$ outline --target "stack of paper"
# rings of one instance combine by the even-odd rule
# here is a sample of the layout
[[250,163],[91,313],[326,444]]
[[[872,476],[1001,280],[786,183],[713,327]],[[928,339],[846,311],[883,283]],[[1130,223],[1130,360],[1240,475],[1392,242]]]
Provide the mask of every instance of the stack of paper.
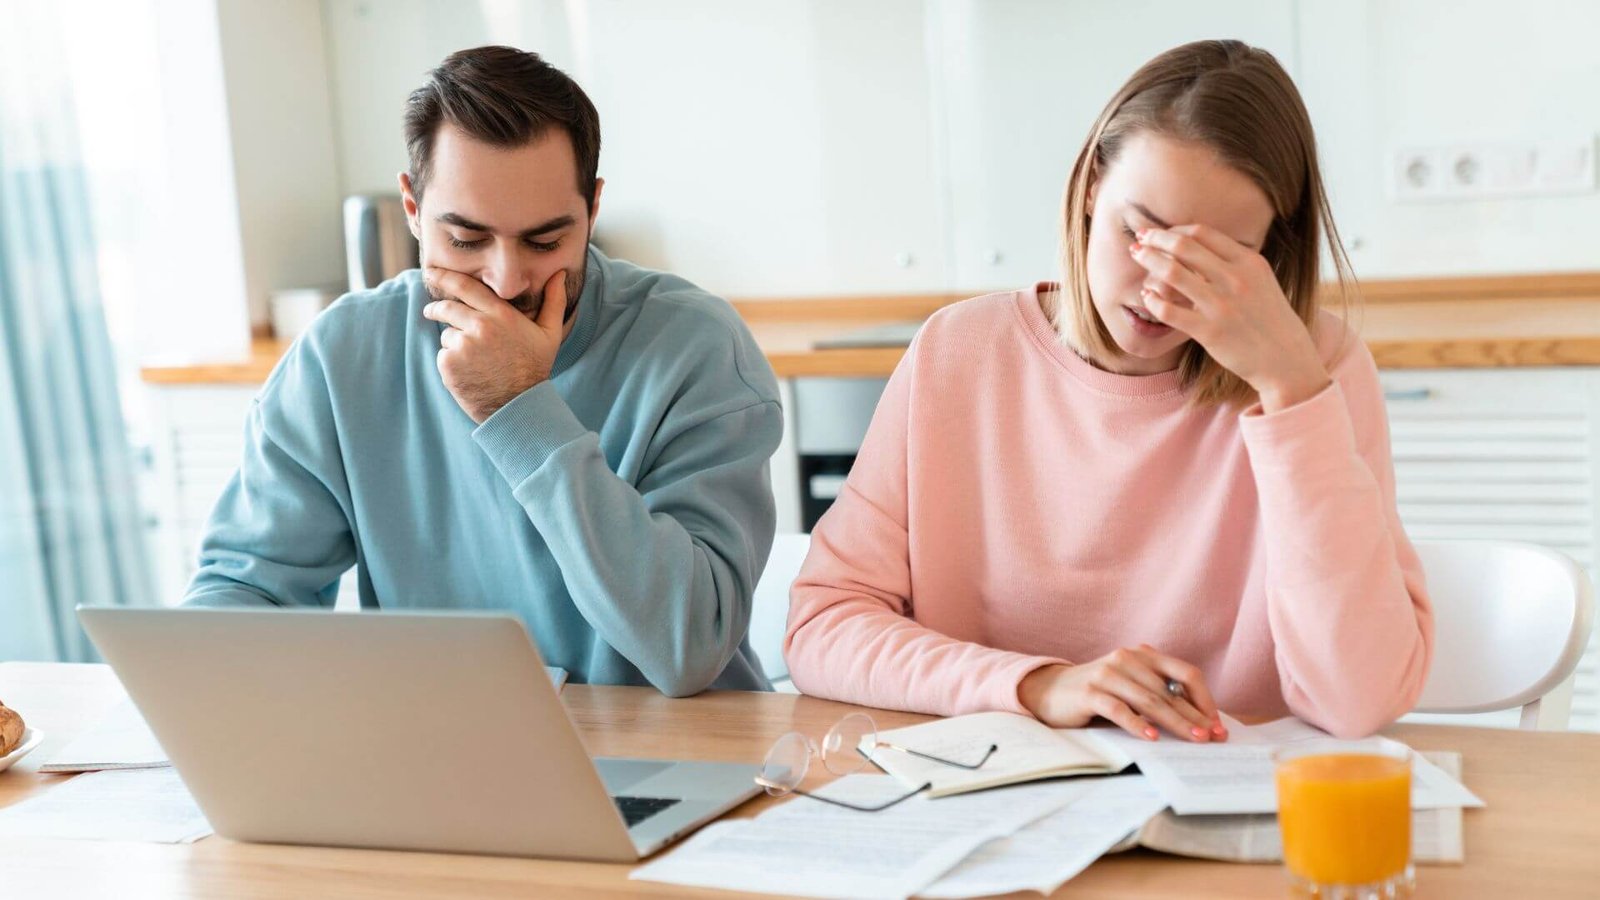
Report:
[[[1275,814],[1178,815],[1168,810],[1154,817],[1114,851],[1140,846],[1165,853],[1230,862],[1273,863],[1282,862],[1282,844]],[[1419,864],[1460,864],[1464,859],[1462,809],[1457,806],[1412,810],[1412,860]],[[1459,779],[1462,760],[1460,753],[1425,750],[1422,755],[1452,778]]]
[[70,742],[38,770],[47,773],[65,773],[117,769],[133,769],[165,767],[170,765],[166,755],[132,701],[124,701],[101,720],[97,725]]
[[[1144,741],[1120,731],[1106,730],[1105,739],[1124,748],[1179,815],[1273,813],[1277,809],[1273,754],[1279,748],[1307,741],[1331,741],[1327,734],[1297,719],[1285,719],[1259,726],[1247,726],[1226,717],[1230,738],[1224,743],[1196,743],[1178,740]],[[1412,799],[1413,809],[1480,807],[1484,805],[1478,797],[1421,755],[1414,755]],[[1384,744],[1396,747],[1404,746],[1384,738]]]
[[963,898],[1028,891],[1049,895],[1159,813],[1167,804],[1144,777],[1135,775],[1104,778],[1086,782],[1091,788],[1083,797],[1012,835],[985,844],[934,883],[917,894],[929,898]]
[[[1277,825],[1273,752],[1307,740],[1330,741],[1329,735],[1295,719],[1249,727],[1230,719],[1228,742],[1203,744],[1171,739],[1149,742],[1109,729],[1073,733],[1074,741],[1057,744],[1026,733],[1012,734],[1003,721],[977,716],[939,721],[879,736],[912,749],[957,758],[976,747],[981,754],[988,734],[1004,751],[1007,741],[1022,742],[991,777],[1010,779],[1032,769],[1041,778],[1080,763],[1110,765],[1119,754],[1138,763],[1143,775],[1056,780],[938,798],[922,795],[881,813],[862,813],[799,797],[752,819],[714,824],[671,853],[635,871],[634,878],[695,886],[819,897],[895,897],[964,898],[1019,891],[1051,892],[1105,853],[1140,845],[1177,854],[1245,862],[1269,862],[1282,858]],[[1449,772],[1418,753],[1413,759],[1414,857],[1418,862],[1461,862],[1461,808],[1484,805],[1459,782],[1459,755],[1435,754]],[[900,765],[905,755],[879,749],[872,757],[899,778],[860,775],[835,781],[822,794],[867,805],[931,780],[927,767]],[[962,771],[941,784],[946,791],[973,791],[981,781]]]
[[[932,800],[920,795],[881,812],[863,813],[800,796],[752,819],[718,822],[704,829],[674,851],[634,871],[632,878],[684,885],[829,898],[905,898],[933,884],[984,843],[1010,835],[1085,795],[1095,783],[1088,780],[1047,782]],[[837,780],[819,792],[826,797],[864,805],[876,804],[905,792],[893,778],[880,775],[854,775]]]

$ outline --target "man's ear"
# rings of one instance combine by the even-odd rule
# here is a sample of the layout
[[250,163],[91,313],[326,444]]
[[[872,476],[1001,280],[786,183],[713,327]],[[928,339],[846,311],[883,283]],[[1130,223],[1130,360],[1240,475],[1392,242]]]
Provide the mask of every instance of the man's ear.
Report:
[[597,219],[600,207],[600,202],[605,182],[603,178],[597,177],[595,182],[594,197],[589,213],[591,230],[596,219]]
[[414,194],[411,179],[407,172],[401,171],[398,176],[398,180],[404,208],[409,228],[414,237],[420,242],[422,238],[420,231],[420,208]]

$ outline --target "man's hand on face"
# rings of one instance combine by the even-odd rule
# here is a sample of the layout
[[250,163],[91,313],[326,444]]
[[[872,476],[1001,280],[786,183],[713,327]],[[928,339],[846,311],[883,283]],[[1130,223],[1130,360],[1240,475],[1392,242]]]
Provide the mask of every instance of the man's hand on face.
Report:
[[534,319],[529,318],[475,277],[430,265],[423,274],[431,296],[438,298],[424,307],[424,317],[447,325],[441,335],[441,349],[435,359],[444,384],[466,414],[480,424],[521,393],[548,379],[563,337],[565,312],[567,308],[566,272],[558,269],[544,285],[542,305]]

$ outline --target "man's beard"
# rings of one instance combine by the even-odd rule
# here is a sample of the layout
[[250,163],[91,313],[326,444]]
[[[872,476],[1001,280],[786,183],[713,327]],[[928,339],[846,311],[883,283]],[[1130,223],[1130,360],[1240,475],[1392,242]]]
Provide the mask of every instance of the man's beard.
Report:
[[[574,270],[564,270],[567,307],[563,314],[563,322],[569,321],[574,314],[586,280],[585,267],[581,266]],[[526,291],[507,301],[520,312],[530,319],[536,319],[543,304],[543,287],[538,295]]]
[[[563,323],[570,321],[574,315],[586,280],[587,252],[582,263],[576,270],[563,270],[567,297],[567,307],[563,314]],[[543,304],[543,287],[537,296],[530,289],[506,301],[530,320],[535,320]],[[424,281],[425,289],[431,299],[437,301],[459,299],[437,293],[431,285]]]

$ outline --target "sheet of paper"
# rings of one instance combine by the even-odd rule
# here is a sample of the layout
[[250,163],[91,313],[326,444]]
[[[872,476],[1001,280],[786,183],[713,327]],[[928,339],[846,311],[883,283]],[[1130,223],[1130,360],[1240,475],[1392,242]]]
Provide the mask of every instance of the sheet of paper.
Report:
[[1133,775],[1079,781],[1086,789],[1084,795],[1014,834],[985,844],[936,882],[918,893],[920,897],[948,900],[1024,891],[1050,894],[1160,812],[1167,804],[1145,777]]
[[[1252,727],[1225,717],[1230,733],[1228,742],[1199,744],[1168,737],[1153,742],[1140,740],[1120,731],[1104,729],[1101,737],[1123,747],[1179,815],[1270,813],[1276,812],[1276,793],[1272,755],[1276,749],[1309,740],[1334,741],[1328,734],[1297,720],[1287,719]],[[1414,809],[1484,806],[1483,801],[1419,754],[1414,756],[1412,802]],[[1404,746],[1384,739],[1393,746]]]
[[191,843],[212,833],[211,827],[172,767],[136,770],[95,772],[78,776],[41,794],[0,810],[0,836],[68,838],[169,843]]
[[131,700],[126,700],[114,708],[93,727],[66,745],[50,760],[40,767],[39,771],[47,773],[84,772],[111,769],[134,769],[170,766],[167,756]]
[[[928,886],[986,842],[1007,835],[1079,798],[1092,782],[1077,780],[1040,783],[934,799],[919,795],[884,811],[868,813],[845,809],[799,796],[752,819],[715,823],[656,860],[634,870],[631,878],[690,886],[828,898],[905,898]],[[862,774],[841,778],[819,791],[822,795],[863,805],[878,803],[906,792],[891,776]]]

